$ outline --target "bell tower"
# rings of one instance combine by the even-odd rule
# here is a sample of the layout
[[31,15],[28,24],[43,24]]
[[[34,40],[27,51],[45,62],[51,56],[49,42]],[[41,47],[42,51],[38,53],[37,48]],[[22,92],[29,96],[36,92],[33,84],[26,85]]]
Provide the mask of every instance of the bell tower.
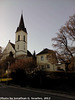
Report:
[[15,57],[22,56],[27,56],[27,31],[25,27],[23,18],[23,14],[21,14],[20,23],[19,24],[19,28],[18,26],[16,32],[15,45]]

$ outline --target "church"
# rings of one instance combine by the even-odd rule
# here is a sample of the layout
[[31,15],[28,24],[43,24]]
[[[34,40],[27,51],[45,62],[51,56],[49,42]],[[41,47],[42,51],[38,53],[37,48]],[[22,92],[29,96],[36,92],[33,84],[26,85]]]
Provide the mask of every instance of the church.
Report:
[[2,61],[4,58],[5,60],[8,55],[9,57],[10,52],[12,52],[15,58],[21,57],[26,58],[27,56],[30,57],[33,55],[27,50],[27,34],[28,36],[27,29],[25,27],[23,16],[23,14],[21,14],[20,23],[19,21],[19,26],[18,26],[16,31],[15,34],[15,44],[11,43],[9,39],[9,41],[6,47],[3,52]]
[[[5,49],[4,50],[2,55],[3,55],[1,59],[2,60],[6,59],[10,54],[11,53],[12,53],[14,58],[20,59],[29,58],[27,57],[32,57],[32,53],[31,55],[30,51],[27,50],[27,44],[28,46],[27,41],[27,37],[28,35],[27,30],[24,23],[23,14],[21,14],[21,16],[20,20],[19,25],[16,30],[15,35],[15,44],[11,43],[9,39],[9,41]],[[58,71],[56,70],[61,69],[65,70],[65,66],[63,64],[61,68],[61,65],[58,65],[57,58],[55,53],[56,52],[52,50],[45,48],[47,49],[42,50],[41,52],[36,55],[36,60],[38,67],[42,68],[42,70],[49,71]]]

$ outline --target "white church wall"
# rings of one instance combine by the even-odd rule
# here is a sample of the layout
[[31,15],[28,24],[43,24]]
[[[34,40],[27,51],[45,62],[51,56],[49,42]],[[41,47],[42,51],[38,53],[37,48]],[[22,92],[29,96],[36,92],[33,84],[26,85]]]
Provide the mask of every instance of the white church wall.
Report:
[[[27,33],[23,31],[18,31],[20,32],[16,32],[16,36],[15,45],[15,49],[16,51],[15,56],[23,55],[27,55]],[[18,40],[18,36],[20,36],[20,40]],[[24,39],[24,35],[25,37],[25,42]]]
[[6,59],[7,55],[8,57],[11,50],[14,55],[15,53],[15,51],[13,47],[11,46],[10,41],[9,41],[6,47],[3,52],[3,55],[1,59],[2,60]]

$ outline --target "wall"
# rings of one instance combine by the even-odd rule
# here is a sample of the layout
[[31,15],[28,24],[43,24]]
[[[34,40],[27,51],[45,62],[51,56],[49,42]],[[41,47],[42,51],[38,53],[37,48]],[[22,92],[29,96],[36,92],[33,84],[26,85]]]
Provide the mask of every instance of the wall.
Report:
[[[57,69],[57,68],[56,64],[53,64],[48,60],[47,55],[49,54],[40,54],[42,55],[37,55],[37,65],[43,68],[42,69],[42,70],[49,71],[56,71]],[[41,58],[42,56],[43,58],[44,59]]]
[[[20,31],[16,33],[15,45],[16,55],[16,56],[23,55],[27,55],[27,33],[23,32],[24,31]],[[18,35],[20,35],[20,41],[18,41]],[[25,36],[25,43],[23,37]]]
[[11,50],[14,55],[15,53],[15,51],[11,45],[10,42],[9,42],[3,52],[3,55],[1,59],[2,60],[6,59],[7,55],[8,57]]

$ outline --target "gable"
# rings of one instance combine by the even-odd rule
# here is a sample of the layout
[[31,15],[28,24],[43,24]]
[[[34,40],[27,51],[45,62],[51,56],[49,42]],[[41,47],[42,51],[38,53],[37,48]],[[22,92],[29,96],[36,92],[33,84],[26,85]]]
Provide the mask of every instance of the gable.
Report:
[[14,44],[10,42],[10,43],[14,50],[15,50],[15,44]]
[[36,55],[41,55],[51,53],[53,52],[54,54],[54,51],[46,48],[46,49],[43,50],[39,53]]
[[4,58],[5,60],[8,55],[9,57],[10,50],[14,55],[15,53],[15,45],[9,41],[6,47],[3,52],[3,55],[1,59],[3,60]]

